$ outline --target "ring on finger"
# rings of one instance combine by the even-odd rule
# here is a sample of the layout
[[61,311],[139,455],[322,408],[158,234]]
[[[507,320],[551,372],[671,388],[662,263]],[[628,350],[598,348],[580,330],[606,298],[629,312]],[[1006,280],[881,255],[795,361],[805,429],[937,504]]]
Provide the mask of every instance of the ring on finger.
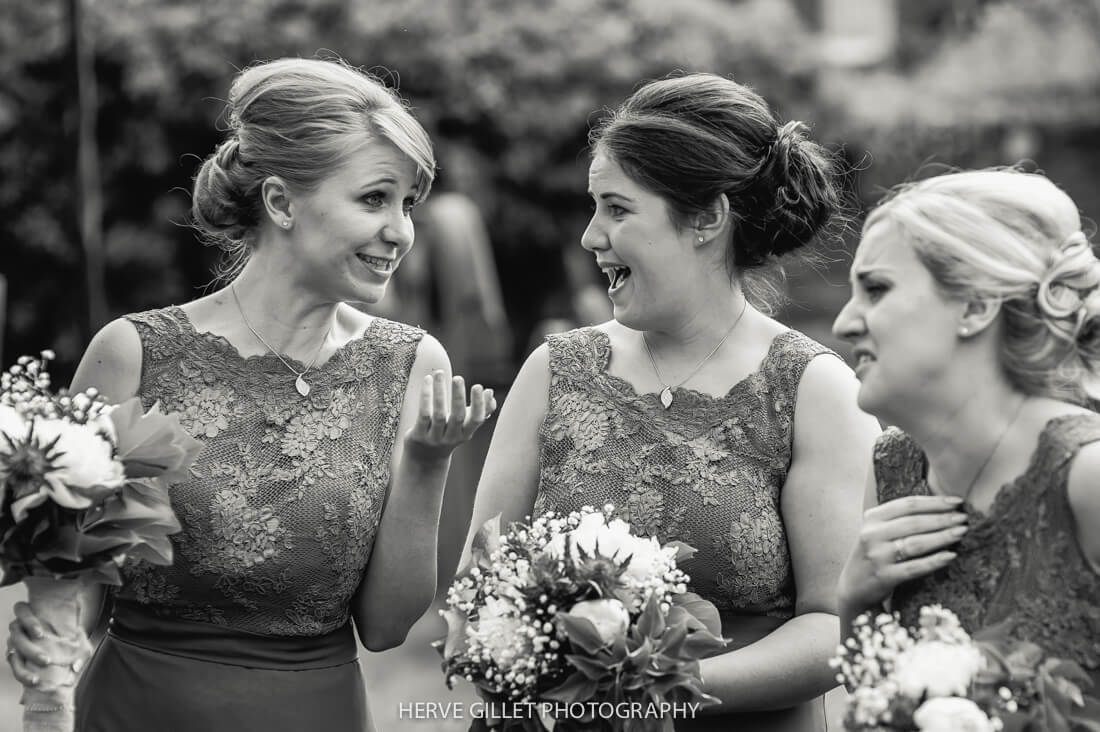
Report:
[[894,555],[895,563],[900,563],[906,560],[907,556],[905,549],[904,540],[900,538],[894,540],[893,544],[894,548]]

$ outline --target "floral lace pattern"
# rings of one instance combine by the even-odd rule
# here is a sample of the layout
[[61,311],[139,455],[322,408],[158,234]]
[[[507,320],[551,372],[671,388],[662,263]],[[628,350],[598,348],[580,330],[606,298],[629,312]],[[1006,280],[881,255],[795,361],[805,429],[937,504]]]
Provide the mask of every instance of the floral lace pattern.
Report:
[[[915,625],[921,605],[940,603],[954,611],[968,631],[1008,622],[1015,637],[1039,643],[1051,653],[1078,661],[1100,679],[1100,576],[1087,564],[1076,540],[1074,519],[1067,498],[1068,473],[1074,457],[1082,446],[1100,439],[1100,414],[1057,417],[1044,426],[1026,472],[1002,488],[986,514],[964,504],[970,515],[970,529],[955,549],[958,556],[947,568],[897,587],[892,600],[906,625]],[[881,436],[874,451],[879,502],[910,495],[929,495],[927,458],[911,437],[892,427]]]
[[243,358],[224,338],[195,330],[182,309],[173,307],[126,316],[142,336],[143,360],[140,395],[146,407],[159,400],[165,410],[180,412],[183,427],[205,443],[188,481],[172,486],[173,505],[184,529],[172,538],[176,559],[172,567],[155,567],[138,561],[127,564],[118,597],[145,605],[150,613],[235,627],[245,632],[284,635],[320,635],[347,623],[350,603],[370,555],[389,479],[389,461],[408,377],[423,330],[376,318],[363,336],[340,348],[328,362],[310,371],[311,394],[303,399],[293,387],[294,377],[273,354]]
[[658,536],[662,541],[681,540],[697,548],[697,554],[683,566],[692,578],[692,588],[724,612],[768,615],[786,619],[793,615],[795,591],[786,535],[780,513],[780,494],[790,465],[794,403],[803,370],[812,358],[831,351],[794,330],[777,335],[759,368],[719,398],[680,388],[670,410],[663,409],[656,394],[637,394],[629,383],[606,372],[612,353],[607,335],[598,329],[586,328],[548,337],[551,379],[548,411],[540,432],[540,483],[534,511],[573,511],[584,505],[614,504],[622,518],[631,522],[638,533]]

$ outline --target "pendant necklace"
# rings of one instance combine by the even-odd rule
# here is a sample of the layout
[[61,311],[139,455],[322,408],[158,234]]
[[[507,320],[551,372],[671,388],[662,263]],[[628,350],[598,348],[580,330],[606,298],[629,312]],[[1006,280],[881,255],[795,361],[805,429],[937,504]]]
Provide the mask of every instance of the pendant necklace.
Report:
[[643,343],[652,366],[658,380],[663,387],[659,395],[660,403],[666,410],[670,408],[674,400],[673,389],[680,387],[695,375],[718,351],[728,339],[741,320],[747,307],[747,300],[746,298],[739,314],[727,332],[711,352],[707,354],[687,376],[676,384],[670,384],[665,381],[660,372],[653,355],[644,332],[642,333]]
[[311,385],[305,380],[305,375],[314,365],[328,340],[332,330],[332,324],[326,333],[309,365],[299,372],[254,329],[244,312],[235,289],[235,283],[231,283],[230,288],[239,312],[246,326],[257,339],[286,366],[286,368],[296,375],[295,387],[299,394],[304,397],[310,393]]

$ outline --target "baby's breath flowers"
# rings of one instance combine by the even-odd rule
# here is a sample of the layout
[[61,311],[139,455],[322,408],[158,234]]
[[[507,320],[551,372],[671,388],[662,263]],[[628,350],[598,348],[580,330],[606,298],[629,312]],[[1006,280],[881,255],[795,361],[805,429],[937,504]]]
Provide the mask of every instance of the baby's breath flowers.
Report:
[[982,630],[975,639],[963,629],[954,613],[936,604],[921,608],[918,627],[910,631],[901,625],[898,614],[861,614],[854,623],[851,636],[845,640],[830,663],[850,692],[844,726],[850,732],[995,732],[1004,729],[1047,730],[1053,714],[1071,720],[1084,719],[1094,722],[1096,706],[1086,705],[1077,682],[1088,677],[1074,663],[1046,657],[1035,644],[1012,638],[1005,625]]

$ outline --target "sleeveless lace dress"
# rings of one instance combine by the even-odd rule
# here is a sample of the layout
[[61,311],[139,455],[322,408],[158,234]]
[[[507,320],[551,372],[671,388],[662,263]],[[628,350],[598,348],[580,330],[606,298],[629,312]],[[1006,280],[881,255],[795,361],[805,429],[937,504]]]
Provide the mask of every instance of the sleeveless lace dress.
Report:
[[[780,509],[780,496],[791,463],[793,418],[799,381],[809,360],[831,351],[794,330],[776,336],[758,369],[718,398],[679,387],[670,410],[663,409],[657,394],[638,394],[629,383],[606,372],[612,352],[607,334],[591,327],[548,337],[551,379],[548,412],[540,431],[540,481],[534,512],[575,510],[585,505],[614,504],[619,516],[631,523],[636,533],[657,536],[661,541],[682,540],[699,551],[681,567],[691,575],[691,589],[716,605],[722,617],[724,636],[733,639],[730,649],[754,643],[794,616],[795,590],[790,555]],[[821,699],[789,709],[757,714],[731,714],[676,721],[676,730],[733,730],[801,732],[823,728]]]
[[114,594],[110,629],[83,676],[77,695],[78,729],[87,732],[146,731],[213,732],[245,730],[359,732],[370,729],[349,606],[369,559],[388,485],[390,456],[409,374],[423,331],[377,317],[362,336],[344,345],[327,363],[310,371],[311,394],[299,396],[289,369],[272,354],[243,358],[224,338],[196,331],[181,308],[171,307],[127,316],[141,335],[143,362],[139,394],[146,408],[159,401],[165,411],[178,412],[185,430],[205,443],[188,481],[171,486],[172,503],[183,528],[173,539],[174,563],[168,568],[130,561],[123,569],[124,584]]
[[[1034,641],[1053,655],[1077,661],[1093,676],[1093,694],[1100,688],[1100,576],[1088,564],[1075,537],[1076,530],[1066,491],[1071,462],[1082,446],[1100,440],[1100,414],[1082,414],[1051,419],[1042,430],[1026,471],[1001,489],[986,514],[964,504],[970,515],[970,529],[955,548],[958,556],[947,568],[897,587],[891,601],[907,625],[916,626],[921,606],[938,603],[954,611],[969,632],[1008,621],[1013,637]],[[874,462],[880,503],[908,495],[929,495],[927,458],[910,436],[892,427],[881,435],[875,447]]]

